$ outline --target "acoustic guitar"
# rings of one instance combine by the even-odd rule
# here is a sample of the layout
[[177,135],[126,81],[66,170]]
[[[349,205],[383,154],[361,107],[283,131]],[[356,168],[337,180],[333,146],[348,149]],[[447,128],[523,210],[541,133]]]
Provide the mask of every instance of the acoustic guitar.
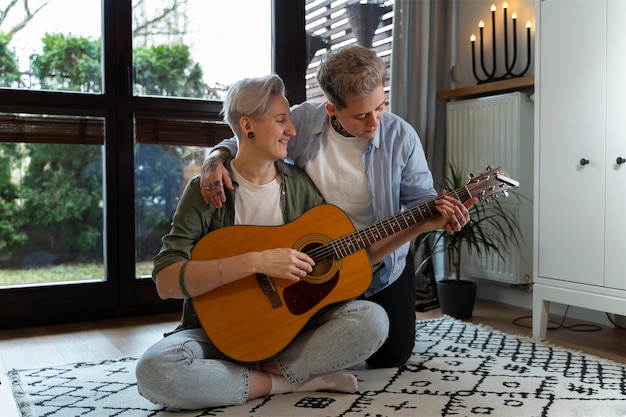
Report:
[[[279,226],[259,226],[237,225],[220,228],[204,236],[194,247],[191,254],[192,260],[209,260],[229,257],[252,251],[260,251],[274,248],[289,247],[305,253],[315,261],[314,270],[299,282],[277,279],[261,274],[254,274],[193,298],[192,302],[202,327],[218,349],[234,360],[252,362],[269,358],[287,346],[315,313],[327,306],[359,297],[369,287],[372,277],[372,270],[366,249],[374,243],[439,214],[434,199],[356,231],[345,212],[333,205],[325,204],[314,207],[292,222]],[[474,196],[485,202],[490,195],[505,192],[520,185],[499,167],[477,177],[471,178],[465,186],[448,193],[463,202]]]

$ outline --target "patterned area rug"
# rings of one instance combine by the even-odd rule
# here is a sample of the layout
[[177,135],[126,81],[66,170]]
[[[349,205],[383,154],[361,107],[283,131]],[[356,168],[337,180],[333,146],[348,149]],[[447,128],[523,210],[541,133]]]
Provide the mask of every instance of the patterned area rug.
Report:
[[152,404],[138,395],[134,376],[135,358],[130,358],[9,372],[17,402],[24,417],[143,417],[256,416],[269,417],[290,416],[503,416],[596,416],[609,417],[626,415],[626,369],[623,365],[506,334],[483,327],[445,317],[440,319],[416,321],[417,337],[415,352],[405,367],[377,370],[358,368],[354,371],[359,381],[359,392],[352,394],[315,392],[277,395],[251,401],[244,405],[190,412],[167,410]]

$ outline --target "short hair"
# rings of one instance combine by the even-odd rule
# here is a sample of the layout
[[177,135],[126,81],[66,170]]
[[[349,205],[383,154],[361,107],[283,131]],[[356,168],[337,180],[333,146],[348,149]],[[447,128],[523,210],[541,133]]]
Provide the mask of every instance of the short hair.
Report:
[[346,107],[346,100],[364,97],[370,95],[375,89],[384,84],[384,80],[387,73],[386,66],[383,60],[377,55],[375,51],[358,45],[353,44],[329,51],[322,58],[321,63],[316,74],[317,80],[328,101],[340,109]]
[[283,81],[278,75],[274,74],[255,78],[245,78],[238,81],[230,87],[223,102],[221,114],[236,136],[240,137],[240,133],[239,121],[242,117],[246,116],[254,118],[262,116],[268,112],[272,98],[277,95],[285,96],[285,87]]

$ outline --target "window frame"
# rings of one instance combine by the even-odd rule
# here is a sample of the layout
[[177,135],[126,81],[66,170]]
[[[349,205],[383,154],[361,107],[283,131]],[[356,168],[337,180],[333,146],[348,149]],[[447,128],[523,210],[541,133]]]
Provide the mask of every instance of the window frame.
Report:
[[[134,216],[128,214],[134,212],[134,117],[149,122],[161,123],[188,122],[190,135],[187,140],[179,134],[176,144],[209,146],[219,142],[220,135],[226,132],[220,122],[221,102],[207,100],[132,96],[131,86],[132,42],[132,0],[103,0],[103,64],[104,90],[102,94],[81,94],[66,92],[19,90],[3,89],[0,95],[0,112],[105,117],[105,123],[105,229],[105,261],[106,281],[75,284],[52,284],[43,286],[16,288],[0,288],[0,328],[47,324],[67,321],[100,319],[140,314],[147,314],[180,310],[181,300],[165,301],[158,298],[152,280],[135,278],[135,238],[127,235],[129,230],[135,230]],[[292,103],[305,101],[306,46],[305,42],[304,15],[305,0],[272,0],[272,70],[282,77],[288,88],[287,96]],[[211,121],[216,124],[208,129],[215,134],[207,140],[206,135],[196,135],[200,128],[206,130]]]

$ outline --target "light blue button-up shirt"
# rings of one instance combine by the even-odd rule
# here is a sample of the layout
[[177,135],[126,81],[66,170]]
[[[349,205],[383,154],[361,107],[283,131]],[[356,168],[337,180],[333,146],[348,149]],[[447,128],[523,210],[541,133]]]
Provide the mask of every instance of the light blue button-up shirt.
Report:
[[[427,163],[421,142],[414,128],[401,118],[386,111],[381,120],[376,134],[363,158],[366,177],[376,221],[390,217],[398,213],[405,207],[411,208],[436,197],[432,176]],[[292,107],[291,118],[297,133],[289,142],[287,160],[302,168],[320,151],[323,133],[330,122],[323,102],[306,102]],[[402,274],[410,244],[409,241],[384,259],[384,265],[375,272],[370,288],[366,291],[365,296],[370,296],[394,282]],[[236,151],[236,140],[233,138],[218,144],[227,148],[234,155]]]

